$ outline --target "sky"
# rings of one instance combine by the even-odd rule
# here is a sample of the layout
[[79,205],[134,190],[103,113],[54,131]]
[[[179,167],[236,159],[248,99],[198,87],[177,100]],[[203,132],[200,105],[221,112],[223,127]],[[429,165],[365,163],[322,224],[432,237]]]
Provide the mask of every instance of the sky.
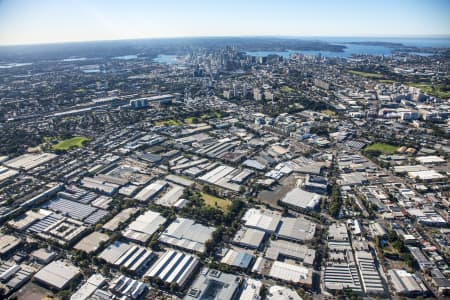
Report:
[[82,41],[133,39],[146,38],[210,36],[269,36],[358,37],[399,37],[450,36],[450,0],[222,0],[81,0],[0,0],[0,45],[51,43]]

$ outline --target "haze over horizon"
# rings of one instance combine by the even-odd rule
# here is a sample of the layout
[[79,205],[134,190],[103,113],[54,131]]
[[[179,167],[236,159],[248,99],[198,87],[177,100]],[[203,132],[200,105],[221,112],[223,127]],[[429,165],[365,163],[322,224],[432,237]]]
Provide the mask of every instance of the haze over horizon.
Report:
[[315,2],[286,0],[276,1],[259,1],[251,0],[244,3],[234,0],[219,3],[205,0],[183,1],[179,0],[157,1],[133,1],[79,0],[60,1],[52,0],[33,1],[29,0],[2,0],[0,4],[0,39],[0,45],[38,44],[70,42],[156,38],[230,36],[282,36],[305,37],[450,37],[449,1],[441,0],[421,1],[417,0],[345,1],[320,0]]

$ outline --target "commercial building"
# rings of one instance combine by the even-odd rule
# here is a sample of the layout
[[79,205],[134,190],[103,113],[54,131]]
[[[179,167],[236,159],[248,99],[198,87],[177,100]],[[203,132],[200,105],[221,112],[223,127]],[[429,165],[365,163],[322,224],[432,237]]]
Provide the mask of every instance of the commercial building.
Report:
[[88,177],[84,177],[81,182],[83,186],[83,187],[108,195],[112,195],[117,192],[120,186],[116,184],[108,182],[108,181],[97,178]]
[[385,292],[381,277],[375,264],[374,259],[372,255],[369,251],[355,251],[355,255],[357,266],[358,267],[361,281],[364,292],[368,295],[384,294]]
[[431,283],[437,290],[439,295],[442,296],[446,296],[450,295],[450,281],[439,269],[435,268],[430,271],[431,275]]
[[1,234],[0,235],[0,257],[3,257],[9,254],[14,250],[22,243],[21,239],[11,235]]
[[232,274],[227,274],[217,270],[207,268],[203,268],[198,276],[191,286],[183,300],[210,299],[227,299],[234,300],[238,299],[240,293],[242,288],[242,281],[240,277]]
[[212,238],[212,234],[215,228],[202,225],[197,223],[193,220],[182,218],[178,218],[171,223],[168,227],[161,235],[159,239],[160,242],[179,248],[187,250],[201,253],[205,252],[205,242]]
[[239,192],[241,185],[247,178],[253,174],[253,171],[246,169],[240,170],[233,167],[224,165],[220,165],[197,179],[235,192]]
[[74,247],[74,249],[86,252],[87,253],[91,253],[96,252],[99,247],[100,247],[101,243],[108,241],[109,237],[108,235],[100,232],[95,231],[85,237],[77,243]]
[[40,217],[32,220],[27,224],[26,233],[36,234],[44,239],[55,241],[61,245],[66,245],[70,244],[76,240],[86,232],[88,228],[80,221],[65,217],[64,216],[41,209],[40,211]]
[[307,174],[305,178],[302,188],[307,191],[320,194],[327,194],[328,186],[328,184],[326,178],[319,176],[311,175]]
[[133,241],[144,244],[148,242],[153,234],[166,222],[166,218],[162,217],[159,213],[148,210],[144,213],[142,215],[138,216],[136,220],[130,223],[126,229],[122,231],[122,235],[126,238]]
[[0,262],[0,279],[1,283],[0,298],[5,299],[15,291],[17,290],[29,280],[36,271],[34,267],[23,264],[19,265],[11,261]]
[[426,286],[424,285],[422,281],[417,275],[413,274],[401,269],[392,269],[387,271],[393,288],[396,294],[409,297],[415,297],[423,295],[427,290]]
[[421,270],[424,271],[430,270],[434,268],[435,267],[434,263],[429,260],[423,253],[420,249],[416,247],[408,246],[408,248],[414,258],[417,262]]
[[2,166],[0,166],[0,184],[4,181],[5,181],[13,177],[14,177],[19,174],[19,171],[10,169]]
[[362,292],[361,284],[359,280],[358,271],[355,264],[353,260],[347,259],[347,262],[327,262],[324,273],[324,285],[327,290],[332,292],[341,291],[345,289],[350,289],[355,292]]
[[113,217],[113,218],[103,225],[103,229],[110,231],[114,231],[118,228],[121,223],[125,222],[133,215],[138,211],[138,208],[126,208]]
[[424,171],[418,171],[408,172],[408,177],[410,177],[412,179],[420,180],[426,182],[430,182],[442,180],[446,178],[445,176],[441,174],[434,170],[428,170]]
[[53,261],[56,256],[56,254],[55,252],[50,250],[47,248],[41,248],[32,252],[30,255],[33,260],[34,261],[40,264],[45,265],[46,265],[52,261]]
[[229,249],[221,260],[221,264],[222,263],[235,267],[246,269],[249,267],[252,262],[254,258],[252,255],[244,252],[240,252],[233,249]]
[[281,199],[281,203],[286,205],[295,209],[299,209],[312,210],[316,208],[319,205],[321,197],[320,195],[315,193],[309,192],[299,188],[294,188],[286,194],[284,198]]
[[349,239],[348,232],[346,227],[344,223],[334,223],[329,226],[328,235],[328,240],[331,241],[348,241]]
[[285,287],[276,285],[274,286],[269,287],[268,292],[266,298],[266,300],[303,300],[303,298],[299,296],[297,292],[294,290],[287,287]]
[[156,200],[155,201],[156,204],[168,207],[174,207],[181,208],[186,205],[186,200],[184,199],[180,199],[182,196],[184,191],[184,187],[176,184],[171,183],[167,184],[169,185],[168,190],[161,197]]
[[254,279],[249,277],[250,278],[246,278],[242,285],[242,291],[239,300],[256,300],[260,299],[260,293],[262,285],[262,281]]
[[245,214],[242,219],[245,223],[246,227],[257,229],[269,233],[274,233],[278,228],[281,218],[281,214],[270,211],[260,209],[250,208]]
[[74,219],[82,221],[88,224],[95,224],[107,215],[108,215],[108,211],[94,207],[90,205],[58,197],[57,198],[46,203],[43,207],[70,217]]
[[245,248],[254,249],[260,249],[263,244],[265,237],[265,232],[260,230],[250,228],[242,227],[235,235],[232,241],[232,243]]
[[304,245],[299,244],[281,240],[271,240],[269,246],[265,253],[265,257],[274,261],[279,260],[290,259],[295,260],[301,262],[306,266],[312,266],[314,262],[315,258],[315,250],[311,249]]
[[101,300],[106,298],[100,298],[100,295],[95,295],[101,292],[106,296],[110,298],[107,299],[112,299],[113,295],[106,291],[102,291],[101,288],[106,284],[107,280],[103,275],[97,273],[92,275],[88,279],[76,292],[72,294],[70,300],[78,300],[97,299]]
[[316,224],[304,218],[298,217],[300,218],[285,218],[285,217],[281,219],[279,231],[276,234],[278,238],[300,242],[304,242],[313,239],[316,229]]
[[70,283],[73,280],[80,274],[80,269],[67,261],[59,260],[51,263],[42,268],[39,272],[34,275],[34,280],[47,286],[51,288],[59,291],[65,289]]
[[19,170],[23,170],[27,171],[45,163],[57,157],[57,155],[52,153],[42,153],[38,154],[34,153],[27,153],[15,158],[9,160],[3,163],[4,165],[13,169]]
[[118,267],[123,267],[134,273],[141,274],[147,269],[150,264],[157,256],[151,250],[137,245],[125,243],[119,241],[115,241],[100,253],[99,258],[103,259],[107,262]]
[[421,157],[416,157],[416,161],[423,165],[435,165],[442,164],[446,162],[446,160],[438,156],[419,156]]
[[339,292],[345,289],[350,289],[356,293],[362,293],[363,291],[360,280],[359,272],[353,254],[351,245],[349,241],[349,237],[347,229],[344,223],[334,223],[329,226],[328,237],[328,248],[329,250],[328,255],[329,257],[326,263],[323,275],[323,280],[325,289],[333,293]]
[[112,281],[111,286],[111,290],[113,294],[122,299],[138,299],[146,292],[147,288],[146,284],[123,275],[121,275]]
[[368,183],[367,174],[363,172],[353,172],[349,173],[345,173],[340,175],[341,180],[337,180],[341,186],[357,186],[364,185]]
[[185,187],[189,187],[193,185],[194,183],[194,181],[190,180],[180,176],[170,174],[165,177],[166,180],[175,184],[180,185]]
[[179,287],[184,287],[189,278],[192,276],[200,261],[195,256],[191,255],[181,252],[173,250],[168,250],[160,257],[146,273],[143,277],[154,278],[159,278],[165,282],[170,284],[175,282]]
[[130,106],[135,109],[145,108],[153,104],[168,104],[172,103],[175,99],[175,96],[171,94],[165,94],[161,95],[154,96],[139,98],[130,100]]
[[140,201],[144,202],[148,201],[153,198],[166,187],[168,183],[165,181],[161,180],[157,180],[143,188],[134,198]]
[[291,264],[284,262],[278,261],[274,261],[268,275],[270,277],[284,281],[289,282],[300,284],[308,288],[312,286],[312,269],[307,268],[303,266]]

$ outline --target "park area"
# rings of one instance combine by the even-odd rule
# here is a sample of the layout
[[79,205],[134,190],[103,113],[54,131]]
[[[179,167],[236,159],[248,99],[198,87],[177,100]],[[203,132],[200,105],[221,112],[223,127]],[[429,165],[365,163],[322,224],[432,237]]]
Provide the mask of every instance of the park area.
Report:
[[374,143],[364,148],[364,152],[378,152],[382,154],[387,155],[393,154],[397,151],[398,147],[396,146],[384,143]]
[[156,121],[155,124],[155,126],[177,126],[182,125],[179,122],[173,119],[169,119],[169,120],[160,121]]
[[205,205],[215,208],[218,208],[227,213],[231,204],[231,201],[226,199],[221,198],[205,193],[202,192],[201,195],[205,203]]
[[353,70],[349,70],[349,73],[363,77],[367,78],[376,79],[380,79],[384,77],[384,75],[382,74],[376,73],[372,73],[359,71]]
[[60,141],[56,144],[52,146],[52,150],[55,151],[65,151],[83,146],[84,143],[89,141],[90,139],[86,137],[81,136],[78,136],[71,138]]

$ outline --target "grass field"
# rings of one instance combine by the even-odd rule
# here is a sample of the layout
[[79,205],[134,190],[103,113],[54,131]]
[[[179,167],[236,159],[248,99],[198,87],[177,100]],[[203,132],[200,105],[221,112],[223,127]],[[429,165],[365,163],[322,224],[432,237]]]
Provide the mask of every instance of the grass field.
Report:
[[408,82],[407,85],[419,88],[425,93],[431,96],[432,96],[445,99],[450,97],[450,88],[449,86],[441,85],[434,85],[430,83],[424,83]]
[[[203,121],[215,118],[221,118],[222,116],[220,112],[213,112],[215,113],[205,114],[204,114],[197,118],[198,120],[198,122],[203,122]],[[184,123],[188,124],[192,124],[195,117],[189,117],[184,119]]]
[[62,151],[66,151],[71,149],[80,147],[86,142],[90,140],[89,138],[81,136],[77,136],[72,138],[64,140],[63,140],[52,146],[52,150],[55,151],[59,150]]
[[384,77],[384,75],[376,73],[360,72],[362,71],[349,70],[348,72],[352,74],[367,78],[375,79],[379,79]]
[[221,113],[219,112],[214,112],[210,114],[205,114],[201,115],[201,117],[199,118],[206,120],[204,119],[220,118],[221,118]]
[[182,125],[179,122],[173,119],[168,119],[170,120],[157,121],[155,122],[155,126],[177,126]]
[[324,110],[320,112],[322,113],[330,116],[335,116],[336,114],[336,113],[332,111],[327,109],[328,110]]
[[393,145],[382,143],[374,143],[364,148],[364,151],[378,151],[386,155],[393,154],[398,148],[398,147]]
[[286,85],[285,85],[281,87],[280,90],[282,93],[289,93],[294,92],[294,89],[293,89]]
[[194,117],[189,117],[184,119],[184,123],[188,124],[192,124],[194,119]]
[[391,84],[395,82],[394,80],[384,79],[378,81],[381,83]]
[[209,194],[203,193],[201,193],[203,199],[206,205],[210,206],[211,207],[216,207],[221,209],[225,212],[227,212],[231,204],[231,201],[229,200],[220,198]]

